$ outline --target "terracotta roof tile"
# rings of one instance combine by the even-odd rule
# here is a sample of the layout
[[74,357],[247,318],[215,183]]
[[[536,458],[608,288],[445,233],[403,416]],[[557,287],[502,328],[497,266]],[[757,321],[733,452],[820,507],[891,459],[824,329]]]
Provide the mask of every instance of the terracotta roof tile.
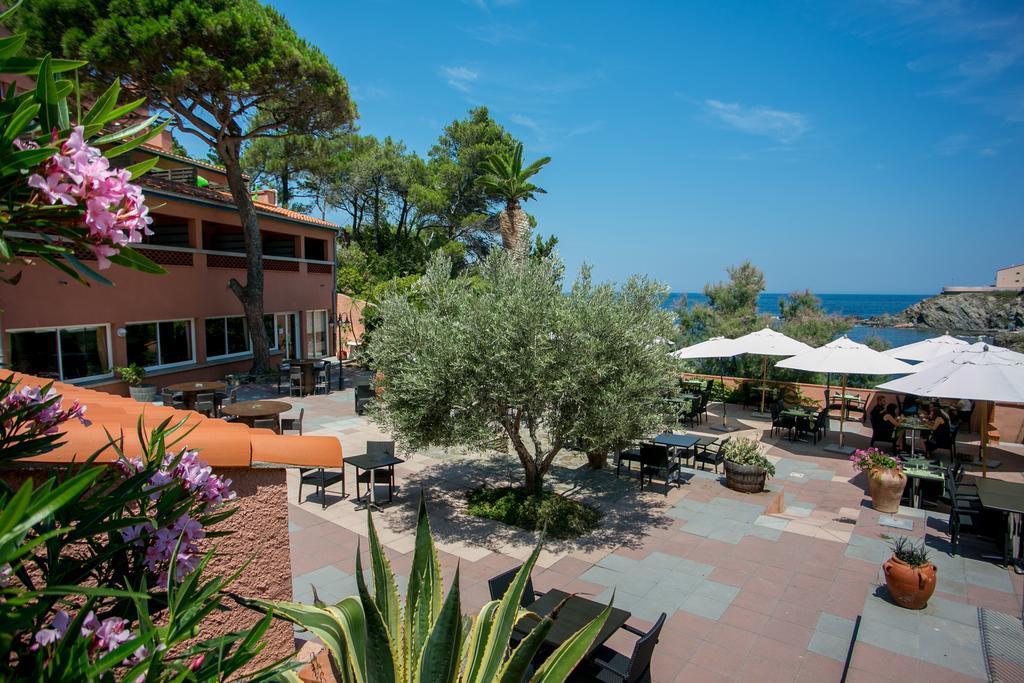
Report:
[[[109,443],[108,433],[116,439],[128,458],[140,455],[141,449],[136,433],[137,418],[144,415],[147,426],[151,428],[170,416],[173,424],[186,419],[185,428],[195,428],[185,437],[183,445],[200,450],[202,459],[214,467],[250,467],[254,461],[284,465],[338,468],[342,462],[341,442],[336,437],[279,435],[265,429],[253,429],[241,423],[208,418],[196,412],[137,402],[132,399],[60,382],[53,382],[53,388],[64,397],[66,404],[75,399],[86,406],[86,416],[91,424],[86,426],[74,421],[66,423],[62,428],[65,432],[64,442],[54,450],[28,460],[41,463],[64,463],[81,461]],[[24,386],[45,386],[51,380],[9,371],[1,371],[0,379],[12,377]],[[109,462],[116,459],[115,453],[109,448],[100,456],[99,461]]]
[[[161,191],[184,195],[216,202],[223,204],[227,207],[235,207],[234,201],[230,194],[210,187],[200,187],[184,183],[177,182],[154,176],[146,175],[138,180],[142,186]],[[331,229],[338,230],[340,226],[336,224],[281,207],[254,200],[257,211],[265,215],[280,216],[293,220]]]

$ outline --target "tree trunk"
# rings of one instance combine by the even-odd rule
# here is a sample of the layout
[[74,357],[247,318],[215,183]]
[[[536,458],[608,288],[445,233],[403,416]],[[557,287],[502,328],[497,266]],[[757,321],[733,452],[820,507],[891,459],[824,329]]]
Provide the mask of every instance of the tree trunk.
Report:
[[240,215],[246,252],[246,282],[243,287],[234,277],[229,282],[229,287],[242,304],[252,342],[253,358],[252,372],[266,372],[269,368],[269,345],[263,321],[263,304],[264,278],[262,244],[258,218],[252,197],[244,181],[240,161],[240,143],[237,139],[229,138],[218,141],[217,151],[224,166],[230,191]]
[[502,239],[503,248],[512,254],[514,258],[521,261],[529,255],[531,229],[529,219],[517,199],[506,203],[506,207],[499,216],[499,229]]

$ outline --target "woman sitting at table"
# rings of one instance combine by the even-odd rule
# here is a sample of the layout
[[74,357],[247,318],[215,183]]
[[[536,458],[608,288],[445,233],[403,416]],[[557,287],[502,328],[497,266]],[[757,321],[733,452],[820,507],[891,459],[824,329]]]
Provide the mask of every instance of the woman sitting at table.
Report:
[[887,404],[882,396],[871,413],[871,422],[872,432],[871,443],[872,447],[877,442],[891,442],[897,453],[903,448],[904,432],[898,429],[900,423],[897,414],[897,406],[893,404]]
[[937,405],[932,408],[926,421],[931,431],[925,443],[926,453],[930,459],[936,450],[951,447],[952,439],[949,416]]

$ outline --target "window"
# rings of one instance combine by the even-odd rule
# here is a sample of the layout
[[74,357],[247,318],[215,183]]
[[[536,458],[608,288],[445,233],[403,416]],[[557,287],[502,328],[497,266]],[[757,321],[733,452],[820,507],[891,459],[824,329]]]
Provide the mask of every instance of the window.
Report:
[[208,318],[205,322],[206,355],[207,359],[230,355],[246,353],[252,350],[244,315],[231,317]]
[[327,310],[316,310],[314,311],[307,311],[306,316],[305,337],[306,355],[310,358],[321,357],[327,355],[328,351],[327,320]]
[[16,371],[39,376],[69,381],[111,376],[111,361],[108,326],[90,326],[10,331],[11,367]]
[[174,321],[159,321],[144,323],[133,323],[125,326],[126,331],[127,359],[129,363],[135,363],[144,367],[157,367],[194,362],[193,343],[193,324],[191,320],[176,320]]
[[289,342],[288,319],[291,314],[283,313],[268,313],[263,315],[263,321],[268,340],[269,350],[274,351],[287,350],[289,347]]

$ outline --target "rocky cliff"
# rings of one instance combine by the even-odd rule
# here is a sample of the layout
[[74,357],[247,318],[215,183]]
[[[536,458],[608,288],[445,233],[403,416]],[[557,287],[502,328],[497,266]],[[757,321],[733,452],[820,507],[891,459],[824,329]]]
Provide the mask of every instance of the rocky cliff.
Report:
[[912,326],[960,332],[988,332],[1024,329],[1024,294],[1001,292],[971,292],[939,295],[919,302],[896,314],[870,319],[869,323],[888,326]]

